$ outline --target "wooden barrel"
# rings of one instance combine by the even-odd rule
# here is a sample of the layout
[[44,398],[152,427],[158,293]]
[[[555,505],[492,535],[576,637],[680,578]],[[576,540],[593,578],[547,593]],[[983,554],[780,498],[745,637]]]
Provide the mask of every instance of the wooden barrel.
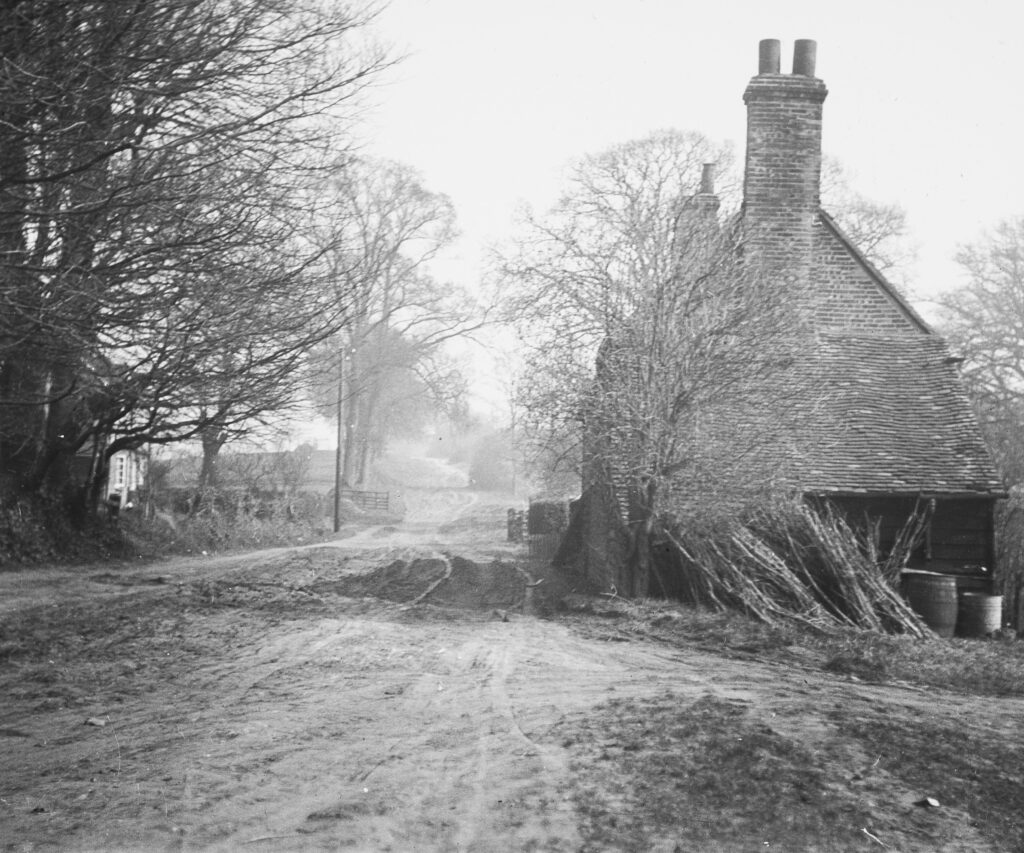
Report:
[[919,572],[905,574],[906,593],[909,604],[922,618],[927,625],[941,637],[952,637],[957,624],[958,606],[957,586],[955,577],[935,573]]
[[1002,623],[1003,596],[971,592],[963,592],[960,596],[957,630],[958,634],[965,637],[983,637],[1001,629]]

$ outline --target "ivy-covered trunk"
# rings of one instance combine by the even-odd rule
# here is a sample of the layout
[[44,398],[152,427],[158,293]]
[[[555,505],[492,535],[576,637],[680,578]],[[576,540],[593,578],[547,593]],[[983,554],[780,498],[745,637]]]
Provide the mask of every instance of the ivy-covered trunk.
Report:
[[655,529],[657,525],[657,483],[652,479],[648,478],[635,485],[630,491],[627,528],[629,532],[630,542],[628,563],[632,580],[632,588],[628,591],[633,597],[644,598],[651,594],[653,580],[660,590],[664,588],[654,561],[652,550]]

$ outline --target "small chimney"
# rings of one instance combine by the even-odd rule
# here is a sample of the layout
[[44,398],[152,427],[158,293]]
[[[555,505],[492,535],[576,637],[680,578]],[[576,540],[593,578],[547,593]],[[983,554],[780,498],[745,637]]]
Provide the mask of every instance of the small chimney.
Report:
[[820,205],[821,143],[823,103],[828,93],[824,83],[815,77],[816,41],[803,39],[794,44],[793,73],[779,73],[777,40],[763,40],[759,46],[759,74],[751,79],[744,94],[747,111],[747,143],[744,174],[743,219],[753,242],[760,245],[762,256],[771,264],[786,267],[790,276],[808,279],[813,248],[812,241]]
[[708,218],[716,218],[720,205],[720,200],[714,192],[715,163],[705,163],[702,167],[702,172],[699,192],[692,199],[692,203],[701,214]]
[[699,193],[703,194],[714,194],[714,183],[715,163],[705,163],[702,167],[702,174]]

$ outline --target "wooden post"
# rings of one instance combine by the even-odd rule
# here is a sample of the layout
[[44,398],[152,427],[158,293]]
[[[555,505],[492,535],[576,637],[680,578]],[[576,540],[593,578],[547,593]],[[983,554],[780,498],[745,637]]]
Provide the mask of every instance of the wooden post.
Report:
[[335,486],[333,516],[333,529],[335,533],[339,532],[341,521],[341,493],[343,461],[344,411],[343,401],[344,397],[345,351],[343,347],[339,367],[336,414],[337,418],[335,473]]

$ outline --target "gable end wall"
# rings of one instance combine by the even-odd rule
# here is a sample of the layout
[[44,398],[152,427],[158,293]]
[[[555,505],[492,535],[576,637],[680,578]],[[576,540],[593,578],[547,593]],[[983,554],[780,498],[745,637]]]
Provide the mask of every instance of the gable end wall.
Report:
[[819,326],[830,328],[855,329],[870,331],[920,333],[920,329],[894,301],[883,291],[865,268],[849,251],[839,238],[818,219],[814,231],[814,252],[811,276],[815,320]]

